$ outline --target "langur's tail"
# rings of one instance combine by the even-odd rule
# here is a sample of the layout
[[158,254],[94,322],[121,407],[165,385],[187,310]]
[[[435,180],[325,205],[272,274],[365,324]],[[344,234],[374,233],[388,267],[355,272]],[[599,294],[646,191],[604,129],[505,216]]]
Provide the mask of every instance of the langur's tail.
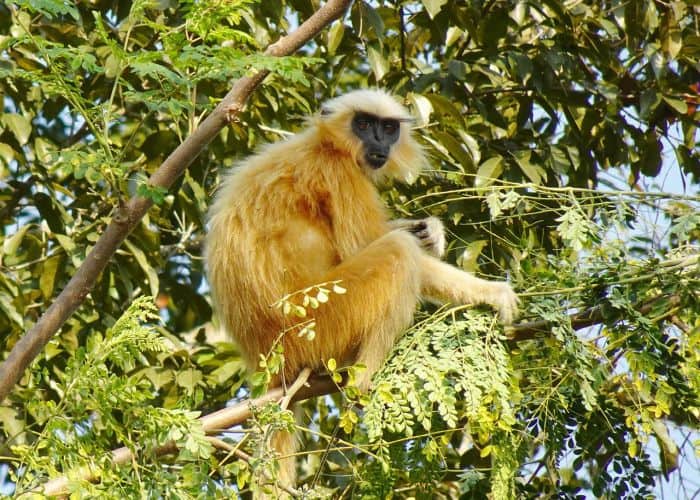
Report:
[[279,468],[276,478],[261,478],[265,484],[255,492],[252,499],[257,500],[289,499],[292,498],[288,493],[288,489],[293,489],[296,485],[296,469],[295,454],[298,449],[298,439],[295,433],[284,431],[277,431],[271,436],[270,445],[278,457],[278,462]]
[[295,454],[298,449],[298,437],[293,433],[283,431],[279,431],[274,434],[271,444],[273,448],[279,456],[279,482],[284,486],[294,488],[296,481],[296,469]]

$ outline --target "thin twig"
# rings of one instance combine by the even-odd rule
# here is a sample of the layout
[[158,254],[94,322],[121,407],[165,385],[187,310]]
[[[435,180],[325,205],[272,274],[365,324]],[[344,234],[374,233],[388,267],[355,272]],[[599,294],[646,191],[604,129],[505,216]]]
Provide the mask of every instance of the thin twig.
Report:
[[312,372],[310,368],[306,367],[301,372],[293,384],[287,390],[285,395],[280,402],[280,407],[284,410],[286,410],[295,394],[306,384]]

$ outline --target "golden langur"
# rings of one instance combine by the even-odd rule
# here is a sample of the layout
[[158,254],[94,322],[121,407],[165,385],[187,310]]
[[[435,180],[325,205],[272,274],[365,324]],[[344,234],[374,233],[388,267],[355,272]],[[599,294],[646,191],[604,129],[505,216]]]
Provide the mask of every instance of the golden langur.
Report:
[[[358,90],[328,101],[302,132],[286,140],[269,145],[237,167],[224,179],[210,210],[205,254],[214,305],[223,328],[240,346],[250,368],[254,369],[279,338],[284,348],[284,379],[291,382],[304,367],[319,369],[331,357],[341,365],[359,362],[367,366],[358,385],[367,390],[373,373],[379,368],[397,338],[411,323],[417,305],[422,298],[457,304],[490,304],[506,324],[512,320],[517,310],[517,297],[507,283],[481,280],[440,260],[445,246],[443,227],[437,218],[391,221],[375,186],[389,177],[405,181],[416,176],[427,161],[410,133],[410,115],[391,95],[379,90]],[[316,309],[306,308],[316,323],[314,340],[309,340],[289,330],[291,318],[272,305],[288,294],[316,284],[338,281],[348,293],[336,295]],[[293,464],[283,464],[282,477],[293,478]]]

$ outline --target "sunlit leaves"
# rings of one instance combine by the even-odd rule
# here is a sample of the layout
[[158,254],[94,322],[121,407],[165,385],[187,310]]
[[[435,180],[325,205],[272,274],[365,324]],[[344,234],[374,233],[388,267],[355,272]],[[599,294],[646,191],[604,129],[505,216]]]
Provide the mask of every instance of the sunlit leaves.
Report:
[[388,61],[382,56],[381,52],[372,47],[368,47],[368,57],[370,66],[374,74],[376,81],[381,81],[384,76],[387,72],[389,68]]
[[598,237],[598,229],[592,221],[582,213],[579,207],[573,206],[566,210],[563,215],[556,219],[559,224],[557,230],[564,241],[576,252],[581,251],[591,240],[595,241]]
[[[104,336],[95,332],[85,347],[80,348],[57,379],[53,389],[61,396],[58,404],[34,401],[27,408],[27,412],[34,416],[46,426],[47,432],[39,436],[33,446],[47,451],[47,455],[41,463],[43,474],[61,472],[65,466],[75,467],[81,464],[87,465],[108,456],[114,444],[114,437],[129,435],[139,443],[138,448],[148,454],[171,440],[180,448],[180,459],[184,461],[199,461],[209,457],[211,448],[197,419],[198,412],[183,410],[168,410],[150,405],[153,394],[147,379],[128,373],[145,362],[144,353],[166,351],[165,343],[149,322],[157,318],[151,297],[144,297],[136,301]],[[39,463],[32,447],[16,447],[19,457],[32,471]],[[130,475],[130,470],[115,475],[108,473],[101,477],[102,487],[107,491],[120,481],[120,474]],[[21,492],[32,487],[31,475],[17,477],[17,491]]]
[[[509,360],[494,328],[495,324],[491,318],[468,311],[464,313],[444,313],[453,319],[448,323],[438,322],[435,318],[417,326],[397,344],[391,359],[375,378],[375,389],[365,409],[364,422],[370,442],[382,443],[394,435],[412,436],[443,429],[454,429],[462,422],[469,422],[474,441],[485,445],[495,432],[508,431],[515,423],[512,402],[517,399]],[[425,441],[418,437],[423,455],[430,460],[436,460],[439,452],[435,442],[430,438]]]
[[15,3],[32,11],[43,15],[50,19],[53,19],[57,16],[67,14],[71,16],[75,21],[79,21],[79,16],[78,9],[70,3],[63,0],[21,0]]
[[26,144],[30,136],[32,127],[30,119],[26,116],[20,114],[10,113],[5,113],[0,117],[0,121],[13,133],[19,145],[22,146]]
[[161,186],[155,186],[151,185],[147,182],[143,182],[139,184],[137,190],[137,194],[152,201],[153,203],[157,204],[161,204],[163,203],[168,192],[168,190]]
[[296,336],[303,337],[310,341],[314,340],[316,333],[316,323],[314,319],[298,322],[310,316],[310,311],[318,308],[329,301],[331,292],[339,295],[346,294],[346,289],[340,285],[341,281],[332,281],[308,287],[304,289],[287,295],[282,298],[272,306],[282,310],[283,314],[292,320],[292,329],[296,330]]
[[445,3],[447,3],[447,0],[421,0],[431,18],[434,18],[440,11]]

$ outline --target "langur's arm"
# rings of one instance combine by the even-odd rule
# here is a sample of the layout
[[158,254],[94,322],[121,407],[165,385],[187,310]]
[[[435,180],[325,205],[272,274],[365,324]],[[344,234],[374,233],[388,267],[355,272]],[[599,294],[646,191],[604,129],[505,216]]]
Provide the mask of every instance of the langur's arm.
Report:
[[510,324],[516,318],[519,300],[508,283],[483,280],[428,255],[424,255],[420,263],[421,281],[422,287],[421,291],[423,296],[442,302],[457,304],[488,304],[497,310],[502,321],[506,324]]

